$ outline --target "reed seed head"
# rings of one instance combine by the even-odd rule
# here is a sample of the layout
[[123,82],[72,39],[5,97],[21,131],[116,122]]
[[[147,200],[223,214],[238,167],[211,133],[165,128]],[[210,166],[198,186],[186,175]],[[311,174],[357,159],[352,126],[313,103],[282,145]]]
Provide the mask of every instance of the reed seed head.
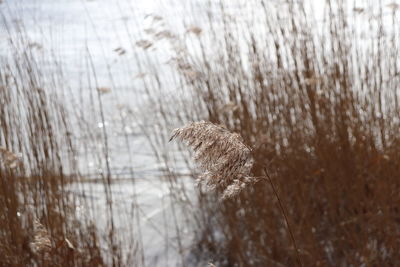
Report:
[[50,236],[46,228],[37,220],[35,220],[34,223],[34,233],[33,240],[30,244],[32,251],[37,255],[41,255],[48,256],[47,254],[51,252],[52,247],[51,240]]
[[0,147],[0,163],[1,163],[6,167],[13,169],[19,166],[22,162],[20,156],[8,150],[4,147]]
[[170,141],[177,138],[184,142],[195,151],[194,160],[204,172],[199,177],[198,181],[203,184],[207,185],[211,189],[219,189],[223,190],[222,197],[223,199],[236,196],[249,183],[253,181],[251,174],[251,169],[254,161],[251,155],[251,149],[243,143],[243,139],[239,134],[228,131],[225,127],[204,121],[193,122],[181,128],[178,128],[173,131]]

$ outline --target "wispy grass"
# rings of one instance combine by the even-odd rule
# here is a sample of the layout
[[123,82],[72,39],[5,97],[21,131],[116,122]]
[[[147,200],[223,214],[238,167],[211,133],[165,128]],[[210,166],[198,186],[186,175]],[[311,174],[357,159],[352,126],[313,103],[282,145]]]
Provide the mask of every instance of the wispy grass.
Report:
[[251,176],[251,170],[253,163],[250,149],[244,143],[240,135],[230,132],[224,127],[215,125],[209,122],[202,121],[200,122],[193,122],[181,128],[178,128],[173,131],[170,141],[176,138],[186,141],[189,146],[195,151],[195,155],[194,159],[205,172],[198,177],[198,183],[203,183],[210,188],[223,191],[222,196],[223,199],[236,196],[248,183],[252,183],[255,178]]
[[[49,81],[54,81],[63,74],[55,69],[52,77],[43,78],[40,65],[30,49],[26,47],[27,39],[22,29],[19,36],[10,38],[10,46],[16,57],[6,57],[1,59],[2,68],[0,72],[0,208],[2,212],[0,216],[0,266],[99,266],[112,265],[117,266],[134,264],[141,261],[139,245],[134,240],[130,240],[132,250],[122,254],[122,237],[116,237],[116,232],[113,226],[115,215],[108,215],[103,223],[108,226],[102,228],[93,214],[93,204],[80,184],[82,178],[78,165],[78,152],[76,138],[74,134],[69,104],[63,98],[63,87],[58,87],[59,91],[49,86]],[[102,181],[106,192],[110,192],[111,182],[102,176]],[[108,202],[105,210],[112,214],[113,201],[107,198]],[[7,21],[3,21],[3,26],[7,29]],[[109,230],[107,233],[102,232],[103,228]],[[57,85],[56,81],[50,85]]]
[[[151,74],[141,77],[148,108],[139,107],[143,114],[140,131],[147,135],[155,154],[164,166],[172,210],[172,222],[177,240],[171,240],[172,233],[165,232],[166,251],[177,250],[182,266],[211,262],[217,266],[295,266],[299,257],[304,266],[395,266],[399,260],[400,243],[396,235],[399,231],[400,146],[399,69],[399,29],[387,21],[398,21],[398,8],[392,5],[369,9],[348,6],[340,1],[326,1],[324,15],[317,20],[301,3],[285,2],[277,7],[267,1],[253,1],[250,11],[254,15],[247,21],[221,3],[204,3],[208,18],[202,25],[191,25],[182,33],[162,28],[146,29],[148,40],[133,40],[132,45],[139,46],[146,54],[162,42],[171,46],[171,72],[161,74],[157,65],[153,66]],[[117,266],[145,265],[143,253],[136,240],[130,240],[128,249],[123,246],[123,232],[117,230],[115,200],[111,190],[114,172],[110,165],[110,139],[104,105],[104,94],[118,91],[98,84],[93,58],[87,49],[88,83],[93,87],[88,94],[91,111],[98,111],[93,117],[87,115],[79,102],[72,108],[46,86],[39,65],[25,45],[28,40],[14,40],[15,57],[1,62],[0,79],[0,208],[0,265]],[[103,168],[95,179],[103,186],[106,197],[103,232],[99,231],[100,223],[93,214],[93,200],[84,196],[88,191],[81,190],[82,198],[70,190],[69,184],[87,180],[80,176],[74,127],[87,134],[89,142],[95,139],[100,148],[94,156]],[[180,173],[174,171],[172,145],[167,143],[172,128],[187,125],[177,130],[173,136],[187,142],[195,151],[195,160],[206,173],[202,177],[188,156],[181,159],[194,177],[217,190],[197,190],[193,201]],[[138,215],[141,207],[133,203],[132,210],[123,214],[124,218],[131,221],[128,231],[141,227]],[[139,115],[128,108],[120,116],[124,124],[126,119],[139,120]],[[88,125],[94,116],[101,124],[100,139]],[[189,232],[193,240],[189,251],[185,249],[185,237]],[[129,146],[130,135],[124,134],[130,157],[135,153]],[[132,63],[145,73],[145,68],[138,59]],[[124,57],[129,52],[119,47],[115,52]],[[76,214],[82,205],[87,208],[83,217]],[[70,111],[81,119],[71,124]],[[271,184],[263,180],[266,165]],[[358,16],[370,16],[369,20],[360,20]],[[220,201],[221,193],[230,196]],[[152,59],[150,55],[146,64],[151,66]],[[187,123],[202,120],[210,122]]]
[[[359,13],[344,3],[337,1],[327,1],[324,9],[325,15],[317,22],[301,3],[285,3],[276,8],[264,0],[253,5],[257,13],[254,20],[244,26],[236,21],[233,13],[227,14],[224,4],[212,6],[214,12],[219,8],[222,19],[222,33],[210,17],[208,27],[203,28],[200,37],[194,39],[180,38],[173,40],[181,43],[179,51],[172,50],[175,59],[179,60],[176,70],[178,74],[176,86],[178,93],[160,101],[160,112],[170,115],[163,118],[166,132],[170,131],[170,125],[185,125],[191,121],[205,120],[226,126],[227,130],[240,134],[247,146],[251,147],[254,164],[252,170],[254,176],[264,176],[263,169],[266,165],[276,190],[285,205],[301,259],[305,266],[346,266],[367,264],[392,265],[399,260],[397,253],[400,243],[386,233],[398,231],[396,206],[400,199],[395,192],[399,185],[399,101],[398,76],[399,62],[392,57],[398,53],[398,29],[386,21],[398,18],[397,13],[384,6],[363,13],[374,18],[360,22]],[[275,196],[268,183],[259,183],[245,189],[236,197],[213,206],[215,199],[212,194],[198,193],[200,208],[195,216],[197,225],[198,254],[200,258],[206,256],[219,266],[264,266],[292,266],[296,264],[296,252],[288,232],[284,231],[285,223]],[[197,143],[183,133],[184,139],[189,139],[189,145],[195,148]],[[187,68],[199,74],[188,77]],[[194,52],[186,46],[199,48],[200,53]],[[193,133],[189,123],[188,136]],[[251,23],[258,23],[256,27],[250,27]]]

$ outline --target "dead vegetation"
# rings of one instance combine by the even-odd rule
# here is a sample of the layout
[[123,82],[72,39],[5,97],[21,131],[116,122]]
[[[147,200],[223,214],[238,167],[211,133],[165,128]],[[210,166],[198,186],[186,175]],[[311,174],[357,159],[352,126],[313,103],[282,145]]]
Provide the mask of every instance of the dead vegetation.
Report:
[[[365,265],[393,266],[399,259],[397,251],[400,246],[399,240],[389,233],[398,233],[400,176],[399,95],[399,62],[395,59],[398,52],[398,30],[387,25],[380,9],[375,9],[368,26],[358,24],[347,5],[337,1],[327,1],[322,20],[317,23],[312,16],[307,16],[301,3],[287,3],[275,8],[265,0],[256,4],[260,12],[256,18],[264,26],[249,28],[236,22],[227,15],[223,17],[223,35],[215,27],[210,18],[209,29],[203,29],[201,37],[189,44],[199,47],[201,56],[194,53],[176,54],[180,61],[202,73],[201,77],[192,80],[178,67],[179,79],[178,93],[169,101],[159,101],[162,112],[170,116],[163,116],[166,132],[170,125],[185,125],[191,121],[207,120],[217,125],[225,125],[226,129],[243,137],[243,143],[252,148],[253,165],[252,176],[264,176],[263,170],[266,165],[276,189],[284,204],[301,259],[305,266],[342,266]],[[219,266],[295,266],[297,261],[296,253],[276,198],[268,183],[258,183],[243,190],[235,197],[223,202],[216,202],[213,194],[202,192],[198,193],[199,211],[194,216],[199,258],[210,260]],[[189,124],[183,132],[178,131],[194,150],[199,149],[201,159],[218,164],[200,153],[210,135],[193,131],[197,124]],[[231,181],[236,175],[218,176]],[[225,6],[213,6],[224,14]],[[397,12],[385,17],[398,18]],[[204,171],[213,168],[204,163]],[[199,175],[195,169],[192,176]]]
[[[293,266],[298,263],[297,254],[305,266],[394,266],[399,262],[400,180],[399,61],[399,29],[394,27],[384,31],[383,7],[368,20],[368,31],[358,24],[354,16],[365,15],[369,9],[356,7],[350,8],[340,1],[327,1],[321,22],[306,14],[302,3],[289,1],[278,8],[265,1],[255,1],[253,9],[257,12],[253,20],[242,25],[226,11],[223,3],[207,7],[220,15],[217,23],[210,12],[207,25],[189,27],[182,38],[170,31],[154,31],[154,39],[172,39],[171,66],[176,69],[177,76],[172,77],[173,83],[164,83],[160,73],[146,76],[143,83],[152,111],[156,108],[156,121],[152,121],[153,133],[148,135],[155,153],[164,164],[170,164],[168,139],[172,125],[188,125],[175,131],[173,137],[183,139],[195,152],[195,159],[205,172],[199,179],[214,190],[197,190],[195,205],[187,200],[185,188],[177,182],[181,177],[166,167],[165,178],[170,182],[168,187],[185,216],[194,238],[190,253],[199,262],[213,262],[217,266]],[[48,94],[42,83],[34,61],[28,53],[11,64],[5,61],[0,72],[0,234],[0,266],[88,266],[144,264],[144,260],[136,260],[137,247],[127,252],[122,249],[113,222],[113,200],[110,188],[112,171],[99,178],[107,196],[107,233],[99,233],[95,219],[89,215],[77,218],[78,199],[65,188],[70,176],[76,183],[80,178],[76,167],[74,142],[68,118],[61,100]],[[142,40],[135,43],[143,53],[154,49],[157,40]],[[179,239],[187,229],[180,229],[176,221],[178,252],[185,254]],[[272,183],[254,182],[254,177],[264,177],[266,165]],[[96,87],[98,96],[111,92],[109,87]],[[198,169],[193,169],[188,159],[187,163],[194,179],[198,177]],[[394,8],[388,16],[393,22],[399,19]],[[290,224],[297,248],[285,227]],[[189,45],[198,48],[198,54],[187,49]],[[174,95],[162,95],[173,86]],[[124,57],[125,50],[116,48],[115,52]],[[277,195],[282,199],[283,207],[278,204]],[[77,172],[66,176],[66,169]],[[103,142],[108,142],[105,129]],[[145,110],[145,120],[151,115]],[[222,194],[225,201],[217,201]],[[188,265],[183,256],[182,265]]]

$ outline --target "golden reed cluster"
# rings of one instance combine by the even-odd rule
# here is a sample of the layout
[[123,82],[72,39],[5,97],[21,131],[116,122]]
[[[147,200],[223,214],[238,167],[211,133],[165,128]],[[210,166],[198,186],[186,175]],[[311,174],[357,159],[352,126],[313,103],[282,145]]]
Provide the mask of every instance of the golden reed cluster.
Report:
[[21,157],[16,154],[8,150],[4,147],[0,147],[0,163],[6,167],[13,169],[17,167],[22,164]]
[[194,160],[204,172],[199,176],[198,181],[200,184],[204,184],[209,188],[213,190],[222,190],[222,199],[230,198],[239,194],[246,185],[255,181],[255,178],[251,176],[251,170],[254,161],[251,155],[251,149],[243,143],[243,139],[239,134],[228,131],[225,127],[204,121],[190,123],[183,127],[175,129],[172,134],[170,141],[176,138],[186,142],[188,146],[192,148],[195,153]]
[[46,260],[49,260],[51,251],[52,249],[52,244],[50,235],[46,228],[37,220],[35,220],[34,223],[34,234],[33,239],[30,244],[31,249],[35,255],[41,257]]

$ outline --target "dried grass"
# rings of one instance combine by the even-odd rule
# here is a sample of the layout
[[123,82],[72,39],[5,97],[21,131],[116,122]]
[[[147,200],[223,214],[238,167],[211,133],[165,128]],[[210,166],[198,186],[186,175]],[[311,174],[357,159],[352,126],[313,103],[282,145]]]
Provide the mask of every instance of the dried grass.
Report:
[[251,176],[251,171],[254,161],[251,154],[251,149],[243,143],[243,139],[239,134],[229,132],[225,127],[204,121],[199,122],[193,122],[181,128],[178,128],[173,131],[170,141],[176,138],[186,142],[188,146],[192,148],[195,153],[194,160],[204,172],[198,179],[199,184],[204,184],[209,188],[213,190],[222,190],[222,200],[236,196],[245,188],[247,184],[254,182],[255,178]]
[[[398,19],[399,13],[375,14],[391,8],[382,6],[373,13],[368,5],[350,14],[351,7],[342,1],[327,1],[324,18],[317,27],[313,16],[307,16],[301,1],[283,3],[277,9],[265,1],[259,1],[261,28],[249,29],[227,19],[223,21],[224,31],[222,35],[210,18],[210,27],[204,29],[198,41],[202,55],[171,53],[182,62],[190,64],[203,74],[201,79],[189,80],[183,68],[176,68],[181,76],[176,88],[183,88],[168,102],[165,97],[159,101],[166,131],[160,140],[170,133],[167,127],[178,120],[181,124],[202,119],[227,126],[230,131],[239,133],[246,140],[241,142],[251,147],[254,160],[251,176],[258,177],[264,174],[263,168],[274,159],[269,166],[272,188],[266,183],[260,183],[231,199],[217,204],[213,195],[198,193],[198,211],[196,221],[199,254],[221,266],[295,266],[298,261],[297,252],[305,266],[395,266],[399,260],[400,242],[389,234],[399,232],[399,204],[400,173],[399,126],[400,98],[397,54],[399,50],[396,44],[399,34],[399,28],[386,29],[387,21]],[[213,128],[204,124],[190,124],[177,131],[195,152],[205,145],[201,142],[212,142],[213,137],[203,136],[197,127]],[[284,230],[285,222],[281,210],[285,209],[291,223],[293,238]],[[223,190],[234,183],[231,177],[217,172],[216,181],[228,181]],[[208,152],[199,157],[211,163],[219,156],[207,157]],[[373,16],[372,20],[359,20],[360,12],[365,16]],[[279,207],[275,202],[283,202],[285,207]],[[297,241],[297,250],[290,238]],[[282,198],[278,201],[274,192]]]

